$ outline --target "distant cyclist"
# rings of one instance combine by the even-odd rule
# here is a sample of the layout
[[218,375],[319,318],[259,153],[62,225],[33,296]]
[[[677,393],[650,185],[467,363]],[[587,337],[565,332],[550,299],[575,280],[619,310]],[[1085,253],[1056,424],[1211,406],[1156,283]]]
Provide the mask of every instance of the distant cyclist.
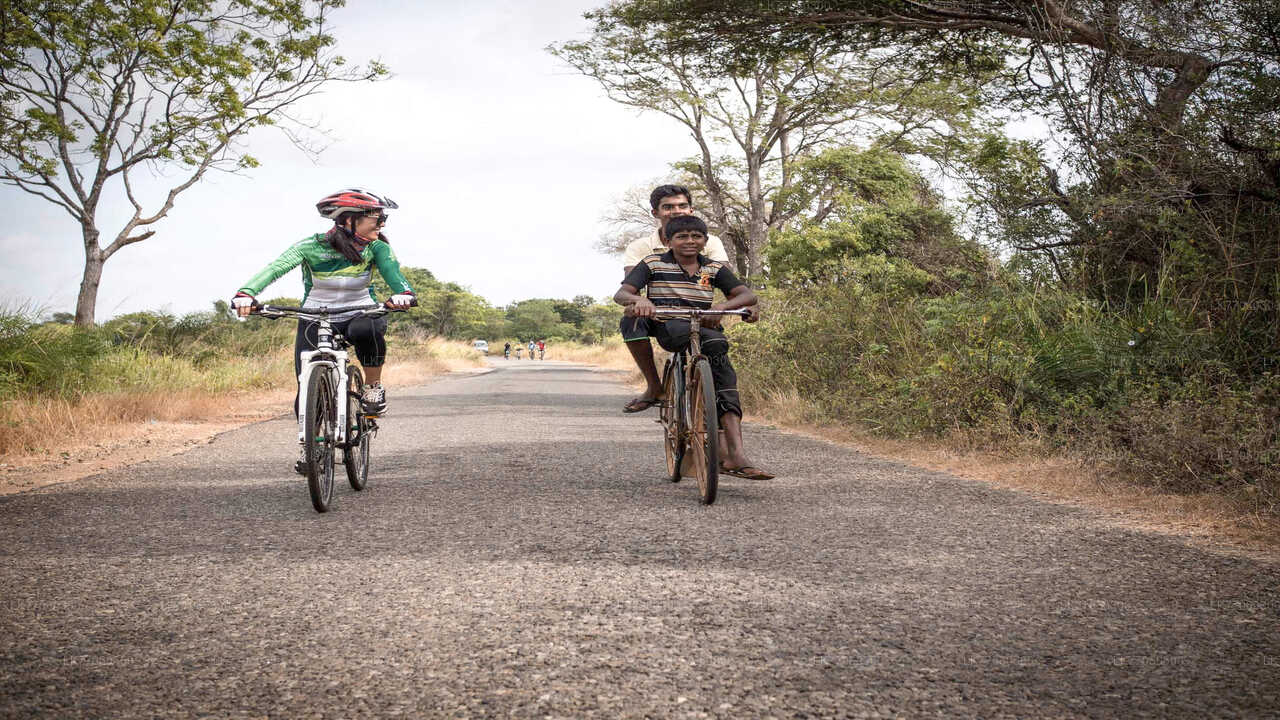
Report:
[[506,342],[504,346],[504,359],[509,359],[511,350],[511,346],[510,342]]
[[537,344],[539,355],[540,360],[544,359],[545,355],[545,340],[538,340]]
[[[302,307],[309,308],[367,305],[377,302],[372,286],[372,272],[375,267],[394,294],[385,302],[388,307],[406,309],[413,300],[413,290],[401,272],[399,263],[382,229],[387,219],[386,211],[399,207],[394,201],[361,188],[348,188],[326,196],[316,203],[318,214],[334,223],[327,232],[314,234],[294,244],[245,283],[234,296],[232,303],[240,317],[248,315],[256,297],[275,280],[301,264],[304,290]],[[380,413],[386,409],[385,392],[381,383],[381,373],[386,354],[386,318],[357,317],[353,314],[332,317],[332,329],[351,343],[364,370],[366,385],[361,401],[365,412]],[[300,352],[316,348],[318,323],[300,319],[296,335],[294,361],[295,377],[300,369]]]
[[537,347],[535,342],[531,339],[527,347],[529,354],[529,359],[535,359],[535,354]]

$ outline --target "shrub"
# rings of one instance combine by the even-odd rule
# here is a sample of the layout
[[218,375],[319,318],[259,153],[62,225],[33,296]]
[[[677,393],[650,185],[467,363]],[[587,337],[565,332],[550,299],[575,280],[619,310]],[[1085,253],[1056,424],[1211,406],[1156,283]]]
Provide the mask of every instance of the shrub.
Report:
[[1275,432],[1280,423],[1280,382],[1269,374],[1256,381],[1235,375],[1219,357],[1221,340],[1172,304],[1153,299],[1120,313],[1066,289],[1027,282],[1008,272],[991,285],[933,297],[924,272],[894,259],[868,255],[844,262],[836,279],[762,291],[766,319],[756,325],[738,324],[732,328],[743,396],[748,407],[778,397],[807,397],[817,420],[857,424],[882,434],[902,436],[962,433],[967,439],[996,445],[1022,438],[1102,453],[1121,473],[1167,490],[1251,493],[1261,506],[1273,508],[1280,485],[1280,449]]

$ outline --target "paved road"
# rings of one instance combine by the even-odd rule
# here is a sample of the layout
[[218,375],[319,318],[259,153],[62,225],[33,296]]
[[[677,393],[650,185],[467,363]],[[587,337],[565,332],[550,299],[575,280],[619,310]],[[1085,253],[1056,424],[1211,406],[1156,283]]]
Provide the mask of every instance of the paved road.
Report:
[[496,361],[497,371],[394,392],[366,493],[341,492],[327,516],[311,511],[303,482],[292,474],[292,421],[284,418],[231,432],[186,454],[38,492],[0,498],[0,717],[745,717],[1263,717],[1280,711],[1280,567],[1205,551],[1161,536],[1111,528],[1088,513],[751,425],[747,442],[781,477],[768,483],[728,479],[715,506],[700,507],[691,484],[662,482],[659,432],[653,416],[618,412],[629,393],[610,376],[571,364]]

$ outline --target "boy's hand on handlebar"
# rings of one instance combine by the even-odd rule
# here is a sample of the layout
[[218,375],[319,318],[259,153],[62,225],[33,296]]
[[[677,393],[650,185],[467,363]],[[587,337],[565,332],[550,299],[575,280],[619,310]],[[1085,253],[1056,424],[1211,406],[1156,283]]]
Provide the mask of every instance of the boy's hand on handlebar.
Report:
[[758,305],[753,305],[745,308],[742,308],[749,313],[744,319],[745,322],[754,323],[760,319],[761,313]]
[[245,293],[238,292],[232,299],[231,304],[239,317],[245,317],[249,315],[257,304],[255,298]]
[[654,317],[656,308],[650,300],[642,297],[630,305],[625,309],[624,314],[633,317],[650,318]]
[[413,294],[409,293],[397,293],[386,300],[385,305],[388,309],[399,310],[405,310],[415,304],[415,298]]

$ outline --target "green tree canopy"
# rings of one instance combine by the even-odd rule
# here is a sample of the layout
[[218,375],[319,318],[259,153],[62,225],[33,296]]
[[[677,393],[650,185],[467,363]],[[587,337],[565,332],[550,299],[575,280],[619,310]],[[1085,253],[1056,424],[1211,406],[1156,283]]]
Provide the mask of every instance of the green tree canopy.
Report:
[[509,334],[522,341],[546,338],[571,338],[577,336],[577,329],[574,325],[564,322],[556,309],[558,301],[550,299],[529,299],[516,302],[508,306],[506,312]]
[[969,183],[983,220],[1000,226],[978,225],[985,235],[999,237],[1051,267],[1063,283],[1115,308],[1138,308],[1154,297],[1179,305],[1224,343],[1219,351],[1235,368],[1255,374],[1280,366],[1280,167],[1280,5],[1272,0],[1111,0],[933,3],[898,0],[629,0],[609,5],[595,15],[629,27],[661,28],[654,45],[699,46],[706,59],[703,66],[728,75],[752,59],[829,48],[872,54],[899,47],[893,66],[915,77],[944,76],[983,87],[987,105],[1007,113],[1034,113],[1047,121],[1048,142],[1037,146],[973,131],[941,161]]
[[980,279],[986,264],[985,254],[975,245],[958,237],[952,216],[942,206],[940,197],[902,155],[882,148],[863,150],[847,147],[830,149],[798,164],[795,184],[778,200],[797,221],[774,235],[766,251],[771,275],[785,281],[824,278],[843,271],[845,258],[872,255],[904,258],[935,278],[931,286],[936,290],[955,289],[959,282]]
[[[86,261],[76,309],[76,324],[92,325],[103,263],[122,248],[154,236],[153,225],[168,215],[177,197],[211,169],[240,170],[258,164],[240,145],[248,132],[262,126],[283,125],[297,144],[306,148],[306,127],[292,120],[288,109],[332,81],[373,80],[387,71],[376,62],[365,68],[349,66],[333,50],[328,17],[344,0],[2,0],[0,12],[0,180],[64,209],[80,226]],[[165,168],[175,176],[164,200],[153,201],[136,194],[131,179],[142,168]],[[129,202],[133,215],[101,245],[98,211],[110,197]]]

